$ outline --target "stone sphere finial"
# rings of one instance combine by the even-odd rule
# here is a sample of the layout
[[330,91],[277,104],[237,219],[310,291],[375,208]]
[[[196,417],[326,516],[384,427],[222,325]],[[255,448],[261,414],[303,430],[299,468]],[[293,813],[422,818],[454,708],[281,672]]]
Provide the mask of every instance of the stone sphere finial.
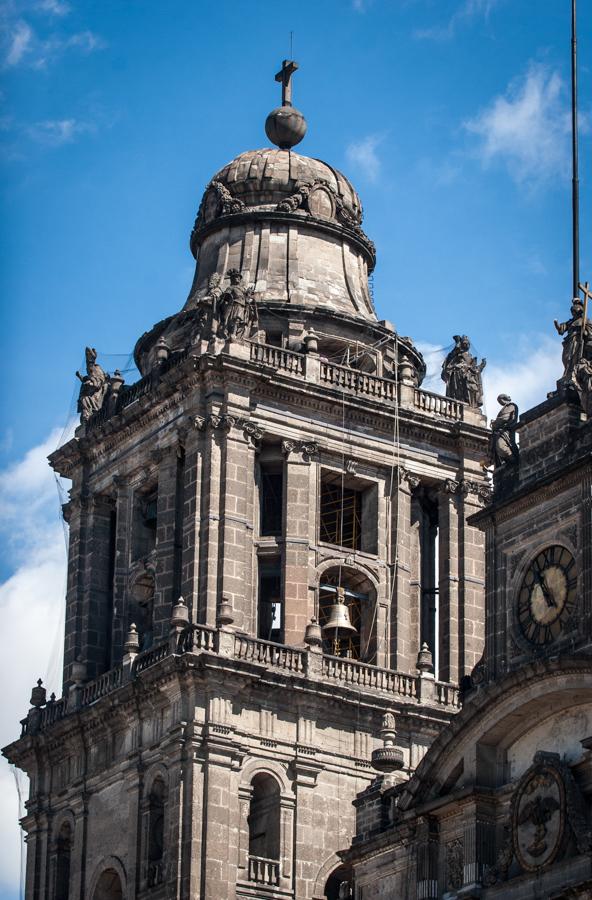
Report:
[[275,76],[275,80],[282,84],[282,105],[276,108],[268,115],[265,125],[265,129],[268,139],[281,149],[289,149],[299,143],[305,135],[307,128],[306,121],[302,113],[292,105],[292,76],[299,66],[294,60],[284,60],[281,69]]
[[305,136],[307,129],[307,125],[304,115],[294,107],[285,105],[274,109],[267,117],[265,124],[265,132],[270,141],[281,149],[285,150],[296,146]]

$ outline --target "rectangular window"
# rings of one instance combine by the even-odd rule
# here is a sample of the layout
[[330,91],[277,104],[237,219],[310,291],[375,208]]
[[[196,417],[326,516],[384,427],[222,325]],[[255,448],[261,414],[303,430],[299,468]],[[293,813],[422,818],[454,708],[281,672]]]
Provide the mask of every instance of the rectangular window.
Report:
[[283,467],[281,463],[268,463],[260,465],[260,536],[278,536],[282,534],[283,509]]
[[377,485],[332,472],[324,472],[321,478],[320,505],[320,541],[364,552],[377,553],[378,497]]
[[258,637],[278,643],[283,643],[283,606],[281,598],[281,574],[279,560],[261,562],[259,570],[258,615]]

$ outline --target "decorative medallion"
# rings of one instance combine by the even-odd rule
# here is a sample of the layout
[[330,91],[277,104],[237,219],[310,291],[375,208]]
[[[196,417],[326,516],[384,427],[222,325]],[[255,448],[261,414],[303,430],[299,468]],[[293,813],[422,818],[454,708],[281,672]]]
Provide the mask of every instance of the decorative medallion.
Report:
[[330,219],[334,217],[335,211],[335,205],[334,200],[329,190],[322,186],[316,185],[311,190],[308,197],[308,207],[312,215],[321,218],[326,218]]
[[523,870],[532,872],[549,865],[555,860],[562,846],[565,831],[566,811],[566,798],[564,782],[558,769],[552,760],[545,760],[546,754],[537,754],[538,761],[528,771],[520,783],[513,801],[512,830],[514,852],[517,860]]

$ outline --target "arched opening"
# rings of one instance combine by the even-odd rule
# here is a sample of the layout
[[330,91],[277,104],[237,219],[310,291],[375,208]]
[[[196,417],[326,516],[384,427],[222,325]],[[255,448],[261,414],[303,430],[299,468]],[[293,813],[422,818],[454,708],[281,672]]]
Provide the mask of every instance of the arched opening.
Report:
[[162,778],[156,778],[152,786],[149,797],[148,834],[148,857],[147,878],[148,886],[153,887],[162,883],[164,879],[164,823],[165,785]]
[[72,828],[70,822],[66,821],[62,824],[56,841],[55,874],[55,900],[69,900],[70,892],[70,879],[71,855],[73,840]]
[[112,868],[107,868],[101,875],[95,888],[92,900],[123,900],[123,891],[121,881],[117,872]]
[[131,589],[131,598],[129,618],[130,622],[136,624],[140,641],[140,650],[147,650],[153,645],[153,615],[155,584],[154,574],[149,569],[141,573],[135,580]]
[[347,566],[336,566],[325,571],[320,578],[318,619],[322,630],[329,623],[338,597],[337,588],[343,588],[343,596],[349,620],[355,631],[340,629],[329,634],[323,631],[324,653],[372,662],[376,657],[376,593],[371,581],[362,573]]
[[280,831],[280,789],[276,779],[264,772],[254,776],[251,783],[252,791],[248,818],[249,834],[249,881],[271,885],[279,885]]
[[341,865],[331,873],[325,885],[324,891],[324,895],[327,900],[349,900],[353,897],[352,874],[351,868],[345,865]]

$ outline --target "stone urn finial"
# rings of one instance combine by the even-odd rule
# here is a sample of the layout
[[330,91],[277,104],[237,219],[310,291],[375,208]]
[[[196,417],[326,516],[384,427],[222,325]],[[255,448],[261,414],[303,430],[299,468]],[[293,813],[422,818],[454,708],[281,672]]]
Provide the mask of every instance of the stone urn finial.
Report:
[[137,654],[139,651],[139,637],[136,626],[133,622],[129,628],[124,646],[124,654]]
[[402,769],[404,765],[404,759],[402,750],[396,747],[396,737],[395,716],[391,713],[386,713],[383,717],[380,733],[384,746],[373,751],[371,756],[372,766],[380,772],[389,773]]
[[304,643],[314,652],[321,652],[323,642],[321,629],[315,616],[313,616],[305,628]]
[[424,642],[418,654],[416,667],[420,674],[428,673],[433,670],[433,658],[432,653],[429,648],[428,644]]
[[30,703],[32,707],[39,708],[46,703],[46,690],[42,683],[42,679],[38,679],[36,686],[33,687],[31,694]]
[[189,611],[183,597],[180,596],[173,606],[171,616],[171,623],[170,621],[171,628],[184,627],[189,623]]
[[306,334],[303,339],[305,347],[307,353],[318,353],[318,336],[312,327],[311,327]]
[[218,627],[230,627],[234,622],[234,617],[231,600],[227,595],[223,595],[221,599],[218,611],[217,622]]

